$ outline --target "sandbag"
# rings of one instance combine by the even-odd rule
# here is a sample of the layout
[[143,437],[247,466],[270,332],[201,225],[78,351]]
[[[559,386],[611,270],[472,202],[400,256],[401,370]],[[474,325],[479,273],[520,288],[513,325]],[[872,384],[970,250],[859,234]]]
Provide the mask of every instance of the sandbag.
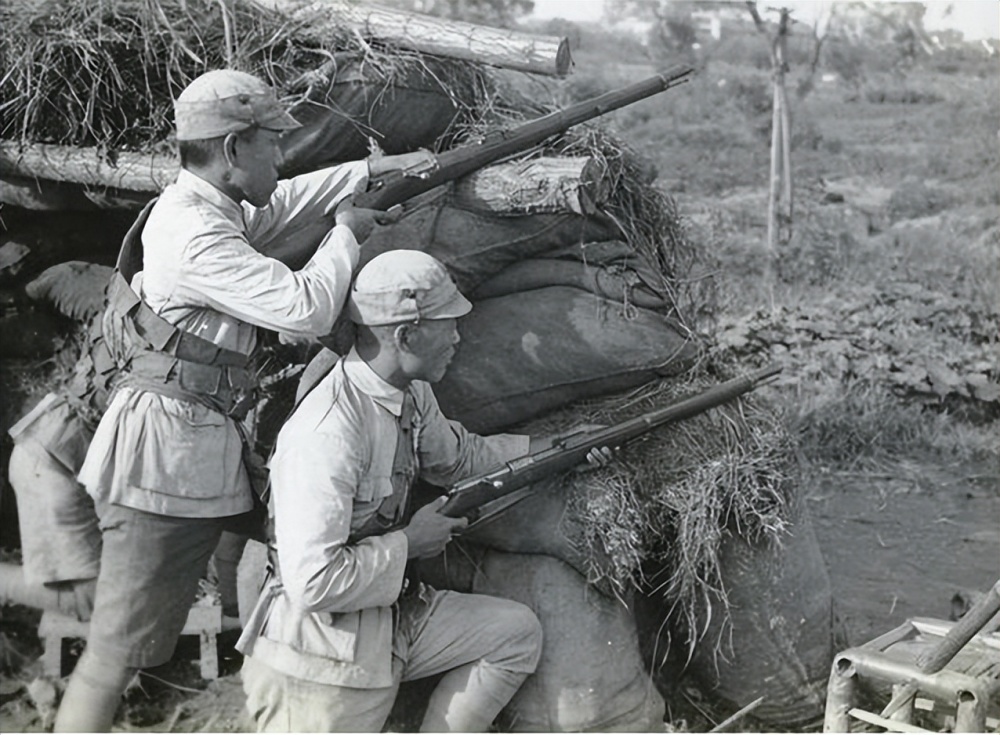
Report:
[[434,389],[444,414],[478,433],[495,433],[574,400],[619,392],[661,376],[678,375],[689,367],[699,354],[698,342],[677,332],[670,321],[656,312],[623,305],[579,289],[559,285],[482,301],[460,322],[461,343],[446,376]]
[[551,250],[598,240],[607,240],[618,235],[617,227],[609,220],[572,214],[541,214],[510,217],[471,212],[454,207],[447,206],[442,209],[435,226],[432,247],[427,251],[446,265],[461,290],[470,292],[483,281],[517,261],[540,256]]
[[363,247],[360,265],[388,250],[401,248],[422,250],[435,257],[446,266],[462,292],[470,294],[478,285],[513,264],[528,258],[538,257],[552,250],[576,246],[589,241],[605,239],[614,234],[613,225],[599,218],[567,214],[543,214],[507,217],[473,212],[461,209],[449,203],[444,189],[437,189],[406,204],[407,214],[398,223],[376,228]]
[[797,730],[822,718],[830,663],[837,648],[831,588],[824,560],[807,513],[799,500],[787,534],[778,542],[751,543],[732,531],[726,534],[720,550],[721,576],[730,607],[728,625],[724,621],[722,599],[711,599],[714,615],[704,610],[701,618],[707,622],[703,638],[696,644],[689,671],[709,696],[724,700],[735,709],[763,695],[765,699],[753,715],[778,730]]
[[283,152],[282,176],[289,176],[318,169],[331,164],[363,158],[369,154],[369,137],[388,154],[398,154],[430,146],[454,124],[461,111],[455,100],[471,98],[460,88],[451,91],[458,93],[454,98],[439,80],[443,78],[460,85],[454,74],[448,74],[444,62],[426,59],[420,64],[415,63],[394,71],[391,80],[372,66],[359,60],[348,61],[339,67],[328,82],[314,88],[307,98],[292,108],[291,114],[304,126],[283,135],[279,144]]
[[596,266],[577,260],[550,258],[532,258],[514,263],[478,286],[472,294],[472,298],[479,300],[532,290],[549,286],[572,286],[605,298],[619,300],[647,309],[667,311],[671,306],[668,301],[642,285],[640,276],[632,268],[625,266]]
[[489,550],[484,553],[473,582],[473,592],[516,600],[532,608],[543,626],[543,649],[538,669],[524,683],[499,717],[505,729],[524,732],[560,732],[663,731],[664,703],[643,667],[633,617],[623,603],[594,591],[578,573],[559,560],[542,555],[511,554]]

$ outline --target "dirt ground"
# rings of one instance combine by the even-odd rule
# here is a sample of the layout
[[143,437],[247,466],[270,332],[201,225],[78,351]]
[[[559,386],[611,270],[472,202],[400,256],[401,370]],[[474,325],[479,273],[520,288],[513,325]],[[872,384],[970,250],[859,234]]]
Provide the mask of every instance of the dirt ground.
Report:
[[996,464],[951,465],[913,464],[889,475],[862,476],[840,473],[820,477],[809,490],[810,510],[830,575],[835,604],[852,645],[860,644],[914,617],[950,618],[952,596],[988,588],[1000,575],[1000,475]]

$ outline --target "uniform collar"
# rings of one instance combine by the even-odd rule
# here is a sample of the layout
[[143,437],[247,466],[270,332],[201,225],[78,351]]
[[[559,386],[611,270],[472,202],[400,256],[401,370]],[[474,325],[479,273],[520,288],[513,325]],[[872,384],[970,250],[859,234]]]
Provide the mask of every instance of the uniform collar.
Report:
[[381,377],[361,358],[353,347],[344,361],[344,370],[346,376],[354,386],[367,395],[376,403],[398,417],[402,414],[404,391],[391,385]]
[[238,223],[243,223],[243,210],[240,204],[209,182],[186,169],[181,169],[174,184],[183,190],[192,192],[209,202],[223,212],[226,217]]

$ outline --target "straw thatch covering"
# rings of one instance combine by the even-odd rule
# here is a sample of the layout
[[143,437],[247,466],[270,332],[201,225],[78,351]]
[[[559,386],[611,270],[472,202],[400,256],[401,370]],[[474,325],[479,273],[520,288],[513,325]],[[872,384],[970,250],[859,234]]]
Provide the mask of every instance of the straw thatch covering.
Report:
[[[692,635],[703,629],[707,600],[726,596],[720,575],[719,550],[727,527],[752,543],[780,539],[787,526],[798,470],[795,445],[774,409],[754,395],[750,394],[678,424],[660,427],[621,451],[620,460],[605,468],[562,478],[563,489],[570,494],[567,509],[579,536],[574,542],[585,547],[589,581],[623,594],[632,586],[664,599]],[[634,391],[568,406],[524,427],[532,434],[558,433],[582,424],[614,424],[661,407],[733,377],[734,367],[705,361],[682,377],[653,382]]]
[[[282,90],[289,105],[308,97],[319,66],[345,61],[344,53],[365,58],[366,70],[381,77],[388,88],[395,77],[423,64],[425,57],[416,52],[378,47],[353,34],[329,35],[320,43],[286,15],[243,3],[221,3],[210,0],[10,0],[0,6],[6,72],[0,82],[0,137],[10,140],[145,151],[168,138],[173,128],[172,101],[193,78],[210,69],[229,67],[255,73]],[[438,79],[443,89],[460,91],[455,99],[472,100],[485,83],[485,76],[472,64],[449,64],[447,77]]]

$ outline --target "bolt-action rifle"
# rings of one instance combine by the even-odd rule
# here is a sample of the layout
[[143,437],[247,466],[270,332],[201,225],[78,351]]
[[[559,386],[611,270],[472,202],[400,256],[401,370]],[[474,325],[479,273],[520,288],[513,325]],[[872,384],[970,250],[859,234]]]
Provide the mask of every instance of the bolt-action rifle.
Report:
[[447,500],[439,512],[449,517],[467,517],[471,522],[478,518],[482,506],[552,475],[569,470],[585,461],[588,453],[594,448],[609,447],[618,448],[638,438],[655,428],[687,419],[732,400],[755,389],[780,372],[781,367],[773,365],[753,372],[746,376],[729,380],[700,393],[687,397],[661,409],[655,410],[613,426],[574,433],[559,440],[550,448],[533,453],[506,463],[498,469],[465,480],[450,488]]
[[645,80],[554,112],[510,129],[488,134],[482,141],[437,154],[435,166],[428,170],[410,171],[392,171],[371,180],[367,191],[356,194],[353,199],[355,206],[383,211],[446,182],[464,176],[499,160],[528,149],[573,126],[667,90],[687,81],[693,72],[691,67],[675,66]]

